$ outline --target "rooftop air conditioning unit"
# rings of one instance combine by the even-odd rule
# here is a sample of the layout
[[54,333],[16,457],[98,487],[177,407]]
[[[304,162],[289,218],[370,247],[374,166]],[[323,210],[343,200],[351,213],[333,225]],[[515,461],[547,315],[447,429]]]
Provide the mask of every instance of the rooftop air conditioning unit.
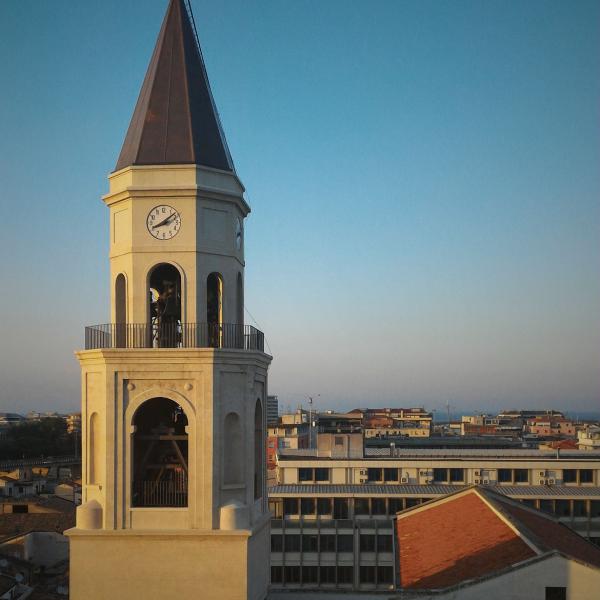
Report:
[[360,469],[360,475],[367,475],[368,472],[367,469]]
[[427,478],[425,481],[426,484],[430,484],[433,483],[433,479],[431,478]]
[[489,484],[489,480],[488,479],[484,479],[486,480],[483,480],[483,484],[487,485]]
[[402,477],[401,479],[401,483],[408,483],[408,477]]
[[555,484],[555,479],[549,479],[548,478],[547,483],[551,485]]
[[545,471],[540,471],[539,475],[541,476],[539,477],[543,477],[547,474],[546,473]]
[[474,482],[475,484],[479,484],[480,483],[480,479],[475,479]]
[[480,474],[480,470],[475,470],[474,473],[475,476],[479,476]]
[[547,480],[545,479],[540,479],[540,484],[544,485],[545,484],[547,483]]
[[421,471],[418,473],[422,476],[423,476],[427,475],[427,471]]

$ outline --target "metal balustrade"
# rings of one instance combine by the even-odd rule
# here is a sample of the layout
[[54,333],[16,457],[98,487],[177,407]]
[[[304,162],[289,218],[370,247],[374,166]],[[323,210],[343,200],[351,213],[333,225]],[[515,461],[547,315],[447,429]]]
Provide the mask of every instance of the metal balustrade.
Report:
[[264,352],[264,334],[253,326],[225,323],[115,323],[89,326],[85,328],[85,350],[98,349],[121,348],[137,349],[152,348],[215,348],[253,350]]

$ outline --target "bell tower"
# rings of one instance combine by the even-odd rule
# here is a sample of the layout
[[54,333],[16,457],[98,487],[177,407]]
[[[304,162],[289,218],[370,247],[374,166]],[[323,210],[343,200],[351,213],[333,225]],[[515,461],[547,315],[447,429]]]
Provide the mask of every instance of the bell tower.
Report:
[[265,354],[263,333],[244,323],[244,220],[250,211],[232,161],[215,106],[193,22],[183,0],[170,1],[144,81],[104,202],[110,213],[110,323],[85,328],[85,349],[76,353],[82,369],[82,505],[78,507],[76,528],[70,530],[70,592],[74,600],[186,598],[260,600],[266,596],[269,578],[269,519],[264,472],[267,372],[271,357]]

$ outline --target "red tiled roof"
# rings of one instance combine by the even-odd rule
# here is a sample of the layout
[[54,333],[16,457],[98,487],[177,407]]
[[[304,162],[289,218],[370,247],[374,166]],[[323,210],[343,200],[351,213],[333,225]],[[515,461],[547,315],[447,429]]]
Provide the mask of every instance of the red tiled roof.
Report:
[[534,556],[535,552],[504,522],[488,506],[476,493],[467,493],[436,501],[421,510],[410,512],[397,520],[400,584],[404,588],[432,589],[450,587],[468,579],[476,578]]
[[495,501],[500,503],[502,512],[511,517],[516,526],[542,551],[556,550],[569,557],[591,564],[600,568],[600,548],[589,542],[553,517],[532,509],[517,505],[514,501],[504,498],[496,498]]
[[558,551],[566,556],[600,568],[600,550],[553,517],[484,488],[472,488],[428,503],[420,507],[399,513],[396,523],[400,582],[402,588],[433,589],[446,588],[502,570],[522,561],[547,552]]

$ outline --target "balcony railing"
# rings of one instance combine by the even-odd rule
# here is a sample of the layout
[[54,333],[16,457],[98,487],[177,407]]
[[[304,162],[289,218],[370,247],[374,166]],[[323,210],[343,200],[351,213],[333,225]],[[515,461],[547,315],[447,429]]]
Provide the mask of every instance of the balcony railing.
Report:
[[90,326],[85,328],[85,349],[129,348],[133,349],[154,348],[220,348],[264,351],[264,334],[253,326],[221,323],[154,323],[141,323],[106,324]]

